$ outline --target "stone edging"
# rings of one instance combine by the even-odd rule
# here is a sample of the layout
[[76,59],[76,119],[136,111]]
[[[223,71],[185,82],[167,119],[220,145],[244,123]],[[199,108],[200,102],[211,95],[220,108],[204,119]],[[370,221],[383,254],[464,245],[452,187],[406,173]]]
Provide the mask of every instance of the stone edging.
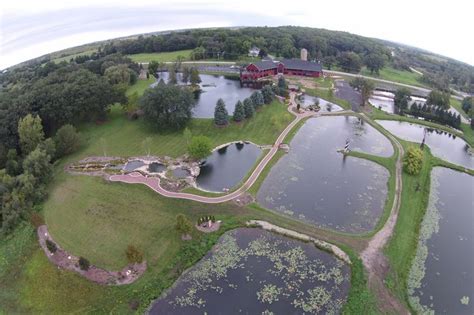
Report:
[[[132,283],[138,279],[143,274],[147,268],[146,260],[141,263],[131,264],[120,271],[110,271],[91,265],[87,271],[80,269],[78,263],[79,257],[72,255],[63,249],[51,238],[46,225],[38,226],[37,232],[39,243],[48,259],[52,263],[62,269],[73,271],[77,273],[91,281],[104,285],[123,285]],[[51,253],[46,246],[46,240],[50,240],[56,244],[57,249],[55,253]]]
[[278,226],[265,221],[257,220],[251,220],[247,222],[247,226],[255,225],[263,229],[294,238],[304,241],[312,242],[318,247],[322,249],[330,252],[340,259],[348,264],[351,264],[351,261],[348,255],[341,249],[335,245],[329,243],[301,233],[291,230],[284,228]]

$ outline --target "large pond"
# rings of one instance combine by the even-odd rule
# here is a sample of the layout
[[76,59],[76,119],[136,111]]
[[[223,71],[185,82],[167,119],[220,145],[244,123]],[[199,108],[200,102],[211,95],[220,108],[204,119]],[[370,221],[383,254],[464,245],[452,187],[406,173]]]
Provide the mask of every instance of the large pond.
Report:
[[332,112],[341,111],[343,108],[338,105],[335,104],[318,97],[307,95],[302,95],[299,100],[301,105],[305,107],[313,105],[317,102],[319,103],[320,108],[320,112]]
[[201,167],[200,173],[196,180],[198,187],[208,191],[221,192],[232,188],[240,182],[255,164],[262,152],[260,148],[252,144],[234,143],[216,150],[208,157],[206,159]]
[[265,207],[290,215],[318,226],[351,233],[359,233],[372,230],[382,214],[386,198],[389,173],[386,169],[375,163],[362,159],[351,157],[344,158],[337,150],[343,148],[347,138],[351,139],[351,149],[388,157],[393,154],[393,148],[389,140],[368,124],[361,124],[356,117],[339,116],[337,117],[322,117],[309,119],[302,127],[291,142],[289,153],[280,159],[267,176],[257,194],[257,201]]
[[416,256],[409,277],[409,295],[412,306],[421,314],[437,313],[442,314],[474,314],[474,189],[474,177],[448,169],[438,167],[433,169],[429,204],[421,226],[420,235]]
[[420,125],[406,122],[383,120],[378,120],[377,122],[394,135],[404,140],[421,143],[426,129],[426,137],[425,142],[430,148],[433,154],[449,162],[473,169],[474,157],[469,153],[467,144],[464,140],[449,133]]
[[[196,105],[193,111],[193,116],[197,118],[214,118],[214,110],[218,99],[221,98],[224,100],[229,115],[232,115],[234,111],[235,105],[240,99],[242,101],[251,95],[255,90],[245,87],[240,87],[240,81],[238,80],[227,78],[221,75],[209,75],[201,74],[200,76],[202,81],[200,85],[203,93],[197,94]],[[163,72],[159,74],[159,80],[163,79],[166,83],[169,77],[167,72]],[[180,79],[180,73],[176,78]]]
[[313,244],[301,242],[258,229],[241,228],[222,235],[216,246],[197,264],[179,278],[175,286],[166,293],[151,306],[150,314],[312,314],[334,314],[339,313],[346,299],[350,284],[349,267],[333,256],[316,248]]

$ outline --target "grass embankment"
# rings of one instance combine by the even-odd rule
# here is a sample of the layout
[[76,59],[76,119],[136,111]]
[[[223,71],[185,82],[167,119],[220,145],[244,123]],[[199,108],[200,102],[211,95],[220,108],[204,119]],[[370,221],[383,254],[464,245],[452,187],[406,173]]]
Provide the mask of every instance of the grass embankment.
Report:
[[190,60],[190,57],[192,50],[182,50],[178,51],[169,52],[151,53],[143,53],[127,55],[130,58],[135,62],[142,63],[147,63],[152,61],[163,62],[167,62],[176,61],[177,57],[181,55],[184,59],[182,60]]
[[[431,175],[432,168],[436,166],[441,166],[465,172],[474,176],[474,171],[446,162],[433,156],[428,148],[425,145],[423,167],[421,171],[418,175],[410,175],[404,172],[402,177],[403,185],[400,211],[393,235],[388,245],[385,249],[385,253],[390,262],[391,269],[386,281],[387,285],[401,301],[408,305],[407,290],[407,282],[413,258],[416,251],[421,224],[427,208],[430,193]],[[399,140],[405,150],[410,146],[420,146],[406,141]]]
[[327,101],[331,102],[340,106],[344,109],[346,110],[350,110],[352,108],[351,104],[347,100],[341,99],[335,96],[334,97],[334,93],[332,93],[328,90],[313,89],[307,88],[305,90],[308,95],[315,96],[322,98]]
[[[158,132],[145,125],[142,120],[132,121],[128,120],[119,106],[114,106],[111,111],[109,121],[99,126],[88,124],[81,126],[80,130],[88,143],[87,147],[74,157],[83,156],[104,155],[103,145],[105,141],[105,151],[108,156],[124,156],[143,155],[145,152],[142,145],[144,139],[148,137],[152,138],[151,146],[151,155],[165,155],[176,157],[186,153],[187,147],[186,140],[183,136],[182,131],[172,132]],[[193,135],[203,135],[210,138],[214,147],[227,142],[242,140],[247,140],[261,145],[272,144],[281,132],[293,118],[284,105],[276,101],[271,104],[264,106],[254,117],[239,124],[232,122],[225,128],[217,128],[212,119],[193,119],[188,126]],[[101,138],[104,141],[96,141]]]
[[390,66],[386,66],[381,69],[379,75],[372,73],[364,66],[360,72],[361,76],[362,75],[390,81],[411,85],[422,87],[427,87],[419,81],[421,75],[417,73],[409,71],[403,70],[398,70]]

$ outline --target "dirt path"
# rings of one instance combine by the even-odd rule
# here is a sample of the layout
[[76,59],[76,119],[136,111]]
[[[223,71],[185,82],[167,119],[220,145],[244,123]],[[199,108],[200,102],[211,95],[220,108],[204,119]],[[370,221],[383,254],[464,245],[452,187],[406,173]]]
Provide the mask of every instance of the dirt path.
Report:
[[[360,255],[365,267],[368,272],[369,286],[378,294],[379,306],[382,310],[389,312],[394,312],[398,314],[410,314],[404,305],[399,302],[391,293],[385,285],[384,280],[388,272],[389,268],[388,260],[383,253],[383,249],[392,235],[398,216],[401,202],[402,182],[402,166],[403,148],[399,142],[389,133],[390,138],[397,147],[399,152],[398,158],[396,162],[395,179],[395,193],[394,200],[389,217],[382,228],[370,239],[366,247]],[[365,118],[367,117],[362,113]]]

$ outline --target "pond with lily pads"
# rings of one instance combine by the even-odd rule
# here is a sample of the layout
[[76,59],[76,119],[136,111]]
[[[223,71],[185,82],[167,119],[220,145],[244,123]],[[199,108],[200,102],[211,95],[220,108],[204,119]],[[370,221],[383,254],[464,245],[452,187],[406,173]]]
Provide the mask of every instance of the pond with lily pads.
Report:
[[174,286],[153,303],[149,314],[278,314],[327,313],[336,314],[340,312],[348,294],[350,283],[350,270],[348,266],[329,253],[318,249],[311,243],[305,243],[256,228],[240,228],[224,234],[210,252],[198,263],[180,277]]
[[374,162],[353,157],[345,157],[337,151],[345,146],[346,139],[350,139],[350,149],[385,157],[391,156],[394,152],[390,141],[373,127],[353,116],[309,118],[291,141],[289,153],[282,157],[271,170],[257,193],[257,201],[265,207],[321,227],[349,233],[362,233],[372,230],[382,215],[387,194],[388,170]]
[[474,177],[467,174],[445,168],[437,167],[432,170],[430,197],[429,204],[422,222],[417,250],[409,276],[408,285],[409,300],[413,308],[420,314],[474,314],[474,202]]
[[204,160],[201,166],[200,173],[196,180],[198,188],[208,191],[219,192],[227,191],[231,189],[244,179],[246,175],[252,168],[260,156],[263,151],[257,146],[250,143],[233,143],[216,150]]
[[474,164],[474,156],[470,154],[468,144],[461,138],[455,136],[450,133],[421,125],[405,122],[386,120],[377,120],[378,123],[392,134],[404,140],[421,143],[426,132],[425,144],[429,146],[434,155],[449,162],[472,169]]

